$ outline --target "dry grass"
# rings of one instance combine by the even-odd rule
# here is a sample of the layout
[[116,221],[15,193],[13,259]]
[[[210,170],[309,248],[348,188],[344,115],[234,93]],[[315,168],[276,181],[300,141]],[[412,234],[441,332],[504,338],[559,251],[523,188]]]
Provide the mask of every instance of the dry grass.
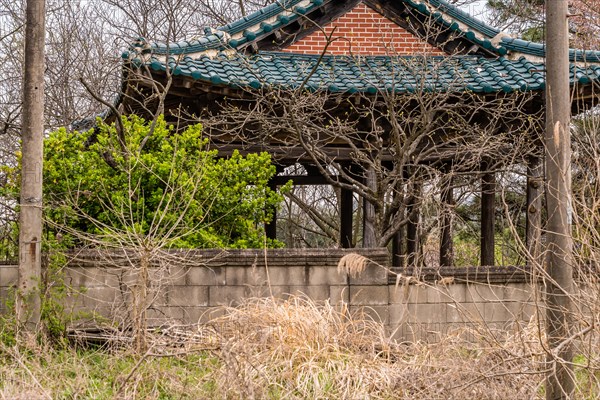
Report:
[[[224,315],[206,325],[157,331],[149,335],[150,350],[145,355],[135,355],[126,349],[110,350],[52,349],[34,342],[15,347],[0,346],[0,399],[64,398],[69,399],[173,399],[186,398],[239,399],[526,399],[543,397],[543,352],[538,328],[534,323],[507,334],[500,340],[483,327],[465,332],[455,332],[436,344],[416,343],[398,344],[388,340],[383,325],[360,314],[351,314],[344,305],[334,307],[328,303],[317,303],[302,297],[291,297],[284,301],[272,298],[248,299],[240,306],[224,308]],[[596,375],[578,371],[589,383],[579,391],[579,398],[593,399],[599,393]]]
[[350,315],[346,308],[336,309],[327,303],[319,306],[304,298],[294,297],[286,301],[271,299],[251,299],[241,306],[229,309],[227,315],[215,322],[231,329],[224,329],[223,348],[216,354],[222,363],[214,376],[221,395],[229,398],[362,399],[366,398],[379,399],[510,399],[535,397],[539,390],[542,375],[538,374],[538,362],[541,349],[535,345],[536,332],[521,330],[502,345],[494,339],[488,340],[483,332],[470,332],[469,337],[477,336],[477,343],[468,343],[462,339],[465,335],[455,334],[436,344],[396,344],[387,339],[382,325],[362,315]]
[[369,261],[367,258],[359,254],[354,253],[350,253],[342,257],[338,263],[337,269],[338,273],[343,274],[348,274],[351,278],[356,278],[362,274],[366,268]]

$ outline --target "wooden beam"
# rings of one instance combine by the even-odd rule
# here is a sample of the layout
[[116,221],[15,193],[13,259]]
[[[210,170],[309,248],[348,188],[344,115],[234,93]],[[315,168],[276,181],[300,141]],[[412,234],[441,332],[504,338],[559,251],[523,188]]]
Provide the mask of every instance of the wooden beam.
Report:
[[283,185],[292,180],[293,184],[298,186],[303,185],[328,185],[329,183],[324,176],[308,175],[279,175],[272,178],[273,183],[279,185]]
[[[211,142],[208,147],[210,149],[218,149],[220,157],[228,157],[236,150],[242,155],[253,153],[268,152],[276,163],[280,163],[286,165],[291,165],[295,163],[312,163],[313,159],[302,147],[291,144],[273,143],[256,144]],[[435,153],[418,159],[414,162],[424,165],[431,165],[454,161],[480,157],[478,153],[476,154],[470,151],[463,151],[457,148],[441,149]],[[320,149],[329,159],[339,163],[350,162],[356,160],[356,150],[340,145],[338,146],[325,146]],[[383,150],[379,157],[382,162],[394,162],[394,155],[388,150]],[[461,165],[456,165],[457,169]]]

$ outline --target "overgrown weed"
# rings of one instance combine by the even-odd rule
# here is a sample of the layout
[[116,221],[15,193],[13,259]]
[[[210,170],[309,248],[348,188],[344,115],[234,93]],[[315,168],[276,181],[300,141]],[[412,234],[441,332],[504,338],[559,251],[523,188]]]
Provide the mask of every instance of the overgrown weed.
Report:
[[[224,315],[202,325],[166,328],[149,332],[149,351],[144,354],[134,354],[127,345],[84,348],[76,344],[62,348],[36,341],[14,345],[0,344],[0,398],[123,399],[399,399],[533,399],[543,397],[545,354],[536,321],[499,336],[484,327],[451,333],[437,343],[397,343],[389,339],[382,324],[359,312],[351,312],[345,304],[334,306],[328,303],[317,303],[304,297],[291,296],[285,300],[270,298],[249,298],[237,307],[224,307]],[[598,399],[597,359],[581,356],[576,360],[579,385],[576,398]]]

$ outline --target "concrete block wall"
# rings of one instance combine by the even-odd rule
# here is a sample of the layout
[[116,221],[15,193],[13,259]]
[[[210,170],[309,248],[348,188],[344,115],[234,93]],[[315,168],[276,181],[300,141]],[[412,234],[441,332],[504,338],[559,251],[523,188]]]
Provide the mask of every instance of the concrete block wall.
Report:
[[[361,311],[384,323],[398,340],[436,340],[442,335],[466,326],[473,326],[503,329],[518,321],[527,321],[534,315],[536,295],[527,271],[508,268],[454,268],[412,271],[395,271],[388,269],[388,249],[278,249],[265,252],[260,250],[209,250],[166,253],[163,261],[150,263],[150,300],[147,315],[149,325],[156,326],[169,322],[189,324],[205,321],[215,316],[220,305],[236,305],[242,298],[270,296],[285,298],[292,294],[303,294],[317,301],[329,301],[334,304],[347,303],[352,311]],[[86,252],[72,253],[64,274],[66,282],[77,290],[65,301],[71,311],[85,311],[91,319],[83,319],[79,322],[85,326],[102,320],[115,321],[126,327],[130,320],[131,289],[136,283],[135,269],[128,265],[135,255]],[[372,260],[357,279],[337,272],[339,259],[350,253],[358,253]],[[0,308],[4,305],[10,288],[17,280],[17,266],[0,265]],[[403,278],[395,282],[398,272]]]
[[9,298],[9,291],[12,285],[16,284],[18,277],[18,270],[16,265],[8,264],[0,264],[0,313],[6,312],[6,302]]
[[[358,308],[363,303],[379,307],[382,314],[386,314],[388,305],[387,278],[388,253],[386,249],[277,249],[265,252],[261,250],[212,250],[177,252],[170,252],[162,257],[172,262],[151,262],[149,294],[151,299],[147,315],[149,325],[154,326],[169,322],[175,322],[184,324],[207,320],[215,316],[217,306],[236,305],[242,298],[272,296],[283,298],[293,295],[305,295],[317,301],[329,300],[336,305],[342,301]],[[131,290],[136,284],[136,254],[101,253],[90,251],[81,251],[68,255],[70,260],[65,269],[65,282],[76,291],[67,298],[67,307],[74,312],[83,311],[95,317],[95,321],[82,319],[83,326],[104,319],[126,325],[132,318],[127,314],[131,308]],[[346,274],[337,272],[338,261],[346,254],[359,253],[372,261],[367,266],[365,273],[359,278],[351,278]],[[17,266],[0,266],[0,296],[5,299],[8,289],[17,279]]]
[[434,341],[447,334],[467,327],[500,331],[505,331],[513,327],[516,322],[526,323],[535,315],[536,292],[531,284],[526,282],[498,283],[472,282],[457,282],[446,284],[425,281],[418,284],[388,286],[390,302],[389,310],[390,320],[389,326],[399,340],[413,341],[418,340]]

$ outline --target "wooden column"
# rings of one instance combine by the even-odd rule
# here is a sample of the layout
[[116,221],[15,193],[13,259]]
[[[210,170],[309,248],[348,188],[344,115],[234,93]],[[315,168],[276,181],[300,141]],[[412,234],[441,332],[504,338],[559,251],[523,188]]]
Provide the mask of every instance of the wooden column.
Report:
[[416,267],[417,265],[419,248],[418,235],[419,210],[418,205],[421,195],[422,185],[419,181],[418,183],[412,183],[412,194],[411,192],[407,204],[407,214],[406,237],[406,267]]
[[[363,205],[363,248],[372,248],[377,246],[375,228],[375,220],[376,218],[374,205],[365,199],[364,198]],[[376,175],[373,168],[365,169],[365,183],[369,188],[376,189]]]
[[542,265],[541,254],[541,238],[542,216],[543,182],[543,164],[540,158],[531,156],[528,160],[527,171],[527,189],[526,193],[527,201],[526,224],[526,244],[529,255],[528,259],[528,263],[533,262],[539,266]]
[[440,217],[441,225],[440,254],[440,266],[453,266],[453,248],[452,227],[453,213],[452,208],[454,201],[452,183],[452,177],[447,177],[442,180],[442,189],[441,198],[442,202],[441,219]]
[[[404,248],[405,230],[406,226],[402,226],[394,235],[391,241],[392,253],[392,267],[403,267],[405,258]],[[394,193],[394,197],[396,201],[402,202],[404,201],[403,196],[403,191],[404,185],[400,182],[396,182]],[[404,219],[407,210],[400,207],[396,216],[397,219]]]
[[495,245],[494,241],[495,231],[495,193],[496,181],[494,173],[486,173],[482,176],[481,185],[481,246],[480,251],[481,255],[480,262],[480,266],[493,266],[495,263]]
[[[401,267],[404,265],[404,261],[405,257],[404,250],[405,226],[402,226],[394,235],[391,242],[392,252],[392,267]],[[404,218],[404,215],[398,215],[397,218]]]
[[408,219],[406,227],[406,263],[407,267],[415,267],[418,259],[419,244],[418,241],[418,231],[419,211],[415,201],[417,199],[413,196],[407,208],[407,213]]
[[403,228],[401,228],[394,236],[392,240],[392,267],[402,267],[404,260],[403,243],[404,239]]
[[[273,212],[273,217],[271,221],[270,222],[265,224],[265,234],[268,239],[273,239],[273,240],[277,238],[277,209],[273,207],[272,214]],[[270,181],[269,184],[269,188],[274,191],[278,190],[277,189],[277,185],[274,181]]]
[[348,189],[341,189],[339,210],[340,216],[340,247],[345,248],[351,248],[353,245],[353,192]]

